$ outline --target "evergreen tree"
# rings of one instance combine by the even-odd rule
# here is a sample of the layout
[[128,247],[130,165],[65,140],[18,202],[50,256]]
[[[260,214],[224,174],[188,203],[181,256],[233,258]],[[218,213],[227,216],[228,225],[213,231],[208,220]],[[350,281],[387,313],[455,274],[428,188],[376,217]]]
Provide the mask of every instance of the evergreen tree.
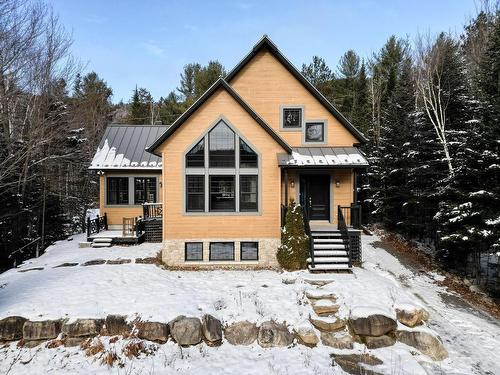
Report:
[[330,102],[335,103],[334,96],[333,85],[334,75],[331,69],[329,68],[324,59],[318,56],[313,56],[313,59],[311,63],[307,65],[305,64],[302,65],[302,73],[306,79],[318,89]]
[[159,101],[159,116],[163,124],[168,125],[172,124],[185,110],[186,106],[184,102],[180,101],[178,97],[173,90],[166,98]]
[[307,258],[309,254],[309,238],[305,233],[303,213],[300,205],[298,205],[293,201],[291,201],[288,207],[285,220],[285,225],[282,230],[281,243],[277,253],[277,259],[282,268],[289,271],[304,269],[307,267]]
[[339,62],[338,70],[340,74],[337,83],[339,89],[336,96],[341,98],[340,103],[341,103],[339,109],[348,119],[352,121],[355,109],[357,105],[357,88],[356,86],[358,75],[360,71],[360,57],[352,50],[348,50],[341,58]]
[[155,104],[151,95],[147,89],[143,88],[138,88],[136,87],[133,93],[129,106],[129,118],[128,120],[130,124],[135,124],[139,125],[144,124],[152,124],[154,121],[154,108]]
[[196,80],[197,75],[201,69],[201,65],[197,63],[192,63],[184,66],[184,70],[181,76],[180,87],[177,89],[181,94],[184,101],[194,101],[195,94]]
[[366,73],[366,68],[364,63],[362,63],[357,77],[355,83],[355,92],[356,102],[353,108],[353,112],[352,116],[351,121],[359,130],[365,134],[368,134],[369,129],[371,121],[371,110],[370,101],[369,84],[369,80]]

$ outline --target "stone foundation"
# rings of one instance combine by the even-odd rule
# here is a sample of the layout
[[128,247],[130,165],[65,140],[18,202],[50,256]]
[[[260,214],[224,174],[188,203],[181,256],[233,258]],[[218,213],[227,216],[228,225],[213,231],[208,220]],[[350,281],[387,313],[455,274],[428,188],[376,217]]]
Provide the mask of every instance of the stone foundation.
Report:
[[[163,241],[162,260],[168,267],[183,268],[250,268],[254,269],[263,268],[278,268],[279,266],[276,256],[277,250],[281,243],[281,239],[277,238],[247,238],[229,239],[211,238],[209,239],[195,239],[167,240]],[[234,261],[209,261],[209,254],[210,242],[234,242]],[[203,261],[185,261],[185,242],[203,242]],[[258,261],[241,261],[240,256],[240,242],[258,242]]]

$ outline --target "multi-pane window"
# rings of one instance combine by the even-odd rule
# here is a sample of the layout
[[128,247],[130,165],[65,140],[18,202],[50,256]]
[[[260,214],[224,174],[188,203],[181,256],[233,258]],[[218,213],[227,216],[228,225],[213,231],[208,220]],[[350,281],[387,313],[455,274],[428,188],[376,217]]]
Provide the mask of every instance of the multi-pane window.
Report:
[[240,175],[240,211],[258,211],[258,176],[254,175]]
[[241,242],[240,245],[240,259],[243,261],[254,261],[258,260],[258,242]]
[[192,242],[188,243],[185,243],[185,260],[188,261],[202,261],[203,259],[203,243],[201,242]]
[[214,261],[234,261],[234,242],[211,242],[209,250],[209,260]]
[[257,212],[259,207],[258,202],[258,179],[259,157],[256,151],[229,126],[221,119],[197,144],[193,146],[186,155],[186,204],[185,202],[186,212]]
[[186,156],[186,167],[194,167],[203,168],[205,165],[204,151],[205,149],[205,141],[203,138],[199,143],[188,152]]
[[282,113],[282,128],[287,129],[292,129],[296,128],[300,129],[302,126],[302,116],[303,118],[302,108],[283,108]]
[[135,177],[134,180],[134,200],[135,204],[151,203],[155,203],[157,200],[157,188],[156,177]]
[[205,203],[204,175],[187,175],[186,178],[186,207],[187,211],[192,212],[200,212],[204,211],[205,207]]
[[129,204],[129,192],[128,177],[107,177],[107,184],[106,188],[107,192],[107,204],[112,205],[116,205]]

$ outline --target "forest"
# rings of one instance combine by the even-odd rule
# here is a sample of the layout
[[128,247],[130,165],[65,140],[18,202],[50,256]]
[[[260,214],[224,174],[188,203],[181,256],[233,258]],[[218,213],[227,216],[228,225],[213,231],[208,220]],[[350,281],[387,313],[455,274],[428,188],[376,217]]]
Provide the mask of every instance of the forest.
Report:
[[[364,221],[422,244],[444,268],[462,275],[478,277],[482,256],[499,256],[500,247],[500,14],[498,6],[484,2],[475,16],[468,20],[458,35],[445,31],[437,35],[422,34],[414,38],[393,35],[371,56],[359,56],[354,49],[346,51],[336,66],[331,66],[319,55],[300,67],[304,76],[358,128],[370,139],[364,149],[371,166],[360,178],[358,198],[363,207]],[[95,207],[98,187],[97,176],[86,170],[108,123],[170,124],[204,92],[217,78],[226,74],[225,68],[216,58],[205,65],[196,62],[186,65],[180,75],[179,87],[171,90],[165,87],[166,96],[155,100],[145,87],[132,87],[130,102],[113,104],[113,89],[97,72],[87,72],[72,51],[72,37],[46,3],[21,0],[1,0],[0,5],[0,219],[0,270],[7,269],[36,254],[54,242],[84,229],[87,209]]]

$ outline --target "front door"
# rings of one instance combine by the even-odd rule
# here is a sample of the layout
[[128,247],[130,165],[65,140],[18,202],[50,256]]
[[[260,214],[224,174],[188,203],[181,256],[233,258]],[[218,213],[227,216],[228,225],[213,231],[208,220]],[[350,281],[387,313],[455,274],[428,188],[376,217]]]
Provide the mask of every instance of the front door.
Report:
[[310,220],[330,220],[330,175],[302,175],[300,179],[300,204],[306,207]]

